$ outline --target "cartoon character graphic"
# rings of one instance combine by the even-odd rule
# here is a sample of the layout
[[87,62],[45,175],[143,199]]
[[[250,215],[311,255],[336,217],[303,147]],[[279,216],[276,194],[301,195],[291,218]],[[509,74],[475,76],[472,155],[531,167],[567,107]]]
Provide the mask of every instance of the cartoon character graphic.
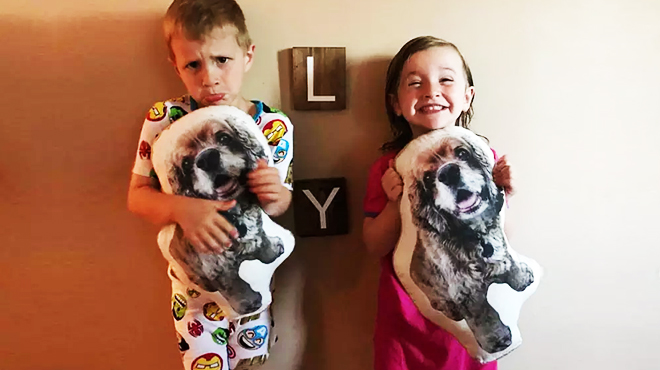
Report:
[[200,292],[199,292],[194,289],[191,288],[187,289],[187,290],[186,294],[192,298],[196,298],[200,296]]
[[156,102],[149,111],[147,115],[147,120],[155,122],[157,122],[161,120],[165,117],[167,110],[167,108],[164,102]]
[[181,335],[177,332],[177,337],[179,341],[178,345],[180,352],[184,352],[190,349],[189,345]]
[[229,329],[219,328],[212,332],[212,338],[215,343],[219,345],[225,345],[227,344],[227,340],[229,336]]
[[281,139],[274,152],[273,158],[275,164],[280,163],[285,159],[287,154],[288,154],[289,148],[289,142],[283,139]]
[[270,107],[271,112],[273,113],[277,113],[285,117],[287,117],[287,115],[282,111],[276,108],[274,108]]
[[236,353],[232,346],[231,345],[227,345],[228,357],[230,359],[234,359],[236,357]]
[[262,347],[266,342],[268,334],[268,328],[264,325],[260,325],[255,327],[241,331],[238,336],[238,341],[239,345],[244,348],[250,350],[256,350]]
[[149,160],[151,157],[151,147],[148,142],[142,140],[139,146],[139,155],[141,159],[145,159]]
[[244,317],[240,319],[239,323],[240,325],[244,325],[249,322],[252,321],[256,320],[261,317],[261,313],[260,313],[253,315]]
[[274,120],[267,123],[263,130],[263,132],[269,144],[273,146],[277,146],[282,138],[287,132],[287,128],[285,124],[282,120]]
[[172,298],[172,314],[176,321],[180,321],[184,316],[186,312],[187,308],[187,300],[182,294],[176,293]]
[[214,302],[209,302],[204,305],[203,309],[204,315],[208,320],[213,321],[222,321],[225,317],[225,315],[221,308]]
[[184,95],[177,98],[173,99],[171,99],[175,102],[179,102],[185,104],[189,104],[187,103],[188,97],[187,95]]
[[223,362],[221,356],[217,354],[213,353],[207,353],[202,355],[197,358],[192,362],[190,370],[194,370],[211,369],[218,370],[222,369]]
[[169,114],[170,122],[174,122],[182,117],[188,113],[185,110],[180,107],[176,106],[173,106],[169,108]]
[[287,171],[287,175],[285,179],[285,183],[289,185],[292,185],[293,183],[293,160],[292,160],[289,165],[289,167]]
[[238,362],[236,366],[236,368],[250,367],[263,365],[267,360],[269,355],[265,354],[260,356],[259,356],[248,359],[243,359]]
[[198,337],[204,332],[204,328],[202,324],[196,319],[195,320],[188,322],[187,326],[189,334],[194,337]]

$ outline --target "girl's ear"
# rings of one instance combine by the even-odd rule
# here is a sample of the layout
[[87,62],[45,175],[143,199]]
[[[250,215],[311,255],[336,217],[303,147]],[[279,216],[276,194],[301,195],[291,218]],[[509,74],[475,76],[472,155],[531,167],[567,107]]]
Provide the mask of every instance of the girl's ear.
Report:
[[398,99],[395,94],[389,94],[388,97],[391,105],[394,111],[397,116],[401,116],[402,114],[402,112],[400,106],[398,102]]
[[467,112],[471,106],[475,91],[473,86],[471,86],[466,89],[465,94],[465,108],[464,106],[463,112]]

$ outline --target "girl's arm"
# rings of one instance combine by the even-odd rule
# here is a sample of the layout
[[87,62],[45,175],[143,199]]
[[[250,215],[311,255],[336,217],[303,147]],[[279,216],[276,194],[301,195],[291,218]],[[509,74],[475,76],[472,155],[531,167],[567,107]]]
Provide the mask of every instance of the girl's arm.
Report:
[[375,218],[369,217],[365,217],[363,224],[363,240],[369,252],[379,257],[384,256],[393,250],[397,243],[401,232],[401,223],[399,207],[399,201],[389,201],[381,213]]
[[394,169],[394,160],[389,160],[389,167],[383,174],[381,178],[381,184],[382,190],[387,197],[387,202],[383,210],[375,217],[366,217],[363,223],[363,239],[367,248],[371,253],[381,257],[393,250],[399,238],[401,230],[400,201],[403,190],[403,182],[400,176]]

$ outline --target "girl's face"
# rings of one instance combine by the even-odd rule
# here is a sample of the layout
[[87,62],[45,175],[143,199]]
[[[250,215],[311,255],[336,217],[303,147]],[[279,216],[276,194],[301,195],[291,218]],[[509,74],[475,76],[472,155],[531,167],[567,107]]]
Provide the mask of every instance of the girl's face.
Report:
[[454,125],[461,113],[469,109],[474,93],[474,87],[468,87],[461,57],[452,47],[442,47],[430,48],[413,54],[404,65],[401,75],[397,95],[390,98],[396,115],[402,115],[412,126],[413,132],[417,134]]

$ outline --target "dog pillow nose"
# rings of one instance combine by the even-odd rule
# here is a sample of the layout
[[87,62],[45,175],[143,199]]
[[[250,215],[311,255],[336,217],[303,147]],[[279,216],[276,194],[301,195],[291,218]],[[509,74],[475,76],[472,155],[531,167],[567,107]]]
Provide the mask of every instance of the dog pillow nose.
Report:
[[438,180],[442,183],[448,186],[455,186],[459,184],[460,178],[460,168],[455,163],[451,163],[442,167],[438,175]]
[[202,170],[207,172],[218,169],[220,161],[220,153],[215,149],[207,149],[198,155],[196,162],[196,166]]

